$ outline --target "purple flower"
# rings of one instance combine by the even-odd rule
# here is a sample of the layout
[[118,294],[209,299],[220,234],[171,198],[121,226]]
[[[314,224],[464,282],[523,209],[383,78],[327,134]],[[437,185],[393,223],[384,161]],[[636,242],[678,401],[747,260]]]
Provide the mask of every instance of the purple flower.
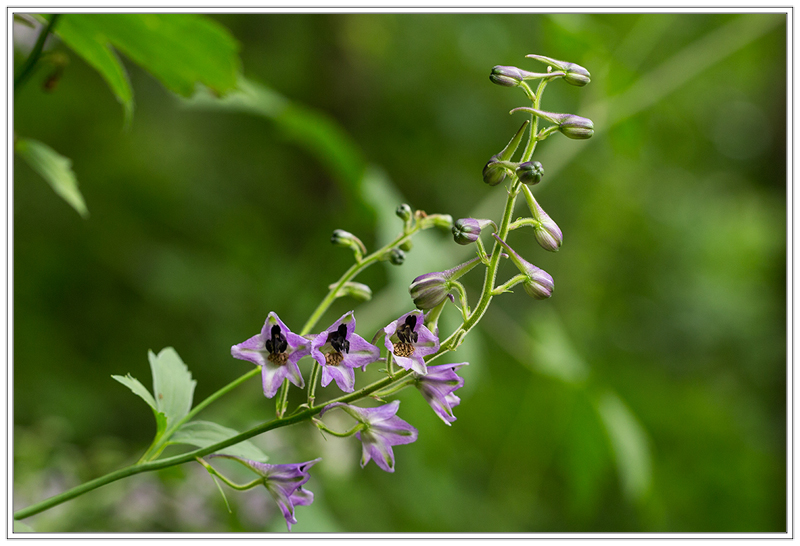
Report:
[[361,408],[339,402],[328,405],[319,413],[321,415],[330,408],[340,407],[363,425],[362,429],[354,435],[362,442],[362,454],[361,465],[362,469],[372,458],[380,468],[387,472],[394,472],[394,456],[391,446],[412,443],[417,439],[418,431],[408,423],[396,416],[400,402],[396,400],[388,404],[375,408]]
[[455,374],[457,369],[469,363],[464,362],[457,364],[446,364],[429,367],[426,375],[415,374],[417,387],[425,399],[441,419],[449,426],[456,418],[453,414],[452,408],[460,404],[460,398],[453,392],[464,385],[464,379]]
[[310,354],[310,342],[302,336],[292,333],[274,312],[270,312],[260,333],[243,342],[232,347],[230,352],[234,358],[250,361],[260,366],[262,370],[262,384],[264,393],[267,398],[273,398],[285,378],[298,387],[303,388],[304,382],[297,363],[301,358]]
[[289,531],[291,531],[291,525],[297,523],[295,516],[295,505],[308,506],[313,502],[314,496],[312,492],[301,487],[311,478],[307,470],[322,459],[318,458],[304,463],[294,464],[283,464],[273,465],[254,461],[231,455],[212,455],[208,457],[222,457],[236,460],[264,478],[264,485],[276,502],[281,510],[286,521]]
[[496,234],[492,234],[495,239],[508,251],[511,258],[521,273],[527,277],[523,282],[523,288],[528,295],[536,299],[545,299],[551,297],[554,287],[553,277],[543,270],[525,260],[517,253],[504,241],[499,238]]
[[407,370],[412,368],[417,374],[426,375],[427,369],[423,357],[435,353],[439,348],[439,338],[424,325],[424,314],[417,309],[402,316],[385,327],[385,346],[394,356],[395,360],[399,366]]
[[343,392],[353,392],[355,381],[353,368],[361,367],[363,371],[367,365],[378,360],[380,353],[379,349],[354,333],[355,327],[355,320],[352,310],[344,315],[325,331],[315,337],[311,344],[311,356],[322,366],[321,385],[326,387],[333,379]]

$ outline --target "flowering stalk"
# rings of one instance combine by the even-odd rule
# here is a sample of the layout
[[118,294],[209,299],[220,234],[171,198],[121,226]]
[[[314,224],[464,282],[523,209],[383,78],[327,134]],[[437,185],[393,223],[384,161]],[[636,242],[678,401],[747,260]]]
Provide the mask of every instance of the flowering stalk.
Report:
[[[294,505],[309,505],[314,496],[300,487],[308,478],[306,469],[317,461],[286,465],[270,465],[233,457],[262,475],[262,479],[244,485],[232,484],[201,459],[268,431],[309,420],[322,430],[339,437],[354,435],[363,443],[362,467],[371,459],[384,471],[394,472],[393,446],[415,442],[418,430],[398,417],[399,400],[374,408],[361,408],[350,404],[368,397],[379,399],[414,385],[447,426],[456,420],[452,409],[462,401],[453,392],[464,384],[455,371],[466,363],[429,366],[435,359],[457,348],[471,329],[481,320],[493,299],[522,281],[528,294],[536,298],[550,297],[553,286],[552,277],[521,258],[505,241],[510,231],[528,224],[537,228],[537,240],[546,250],[556,250],[561,243],[561,231],[537,203],[526,185],[538,182],[543,172],[540,164],[530,162],[536,143],[550,133],[537,131],[539,116],[561,125],[556,129],[573,138],[589,138],[593,129],[590,120],[569,114],[551,114],[540,110],[541,97],[547,82],[561,76],[573,85],[585,85],[589,80],[589,72],[577,65],[538,56],[533,57],[551,65],[546,76],[517,70],[512,67],[496,67],[493,81],[501,85],[522,87],[534,107],[517,109],[531,113],[531,121],[526,121],[501,153],[492,157],[483,172],[484,181],[493,187],[509,176],[510,183],[501,221],[462,219],[453,234],[459,244],[476,243],[477,257],[447,271],[423,274],[416,278],[409,289],[418,309],[405,314],[383,329],[388,376],[355,391],[354,369],[382,359],[376,345],[379,336],[370,344],[355,334],[355,319],[350,311],[317,336],[308,335],[336,298],[354,291],[369,298],[370,289],[358,287],[351,280],[368,266],[387,259],[399,265],[414,233],[435,226],[451,228],[454,223],[449,215],[414,214],[406,204],[396,210],[404,225],[402,233],[393,241],[370,255],[355,237],[338,229],[333,242],[354,249],[356,261],[330,289],[296,336],[271,312],[261,333],[232,348],[235,357],[256,362],[259,366],[214,393],[165,430],[136,464],[91,481],[14,513],[14,519],[23,519],[119,479],[196,460],[234,489],[245,489],[263,482],[279,503],[289,526],[294,523]],[[262,371],[265,396],[276,396],[277,418],[209,446],[164,459],[156,460],[177,430],[208,405]],[[307,402],[287,416],[289,380],[302,388],[304,379],[292,369],[281,369],[305,356],[306,342],[315,361],[309,377]],[[454,302],[450,289],[459,293],[463,323],[443,341],[439,341],[438,318],[449,297]],[[474,310],[469,309],[465,288],[456,280],[480,263],[486,266],[482,291]],[[352,430],[342,433],[332,431],[317,417],[338,406],[359,422]],[[315,406],[315,389],[320,379],[324,385],[334,380],[346,394]],[[504,283],[495,287],[501,257],[510,257],[521,273]],[[518,192],[524,191],[533,217],[511,221]],[[481,230],[491,224],[494,228],[492,253],[488,255],[479,237]],[[520,163],[510,161],[529,125],[528,137]],[[541,77],[535,94],[523,80]],[[562,72],[551,72],[555,62]]]

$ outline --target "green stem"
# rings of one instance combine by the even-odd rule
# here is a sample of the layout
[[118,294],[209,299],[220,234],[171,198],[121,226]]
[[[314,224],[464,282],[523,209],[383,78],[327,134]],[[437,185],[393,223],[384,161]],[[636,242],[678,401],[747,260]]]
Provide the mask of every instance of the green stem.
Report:
[[160,440],[152,445],[150,449],[141,457],[137,464],[154,459],[162,452],[171,436],[184,424],[190,420],[209,405],[252,377],[260,374],[261,368],[256,367],[227,385],[212,394],[191,409],[189,413],[165,431]]
[[53,14],[46,26],[39,35],[36,43],[31,53],[26,60],[18,75],[14,81],[14,89],[16,92],[20,86],[29,78],[33,70],[41,55],[47,36],[52,32],[61,14]]
[[201,458],[196,458],[197,462],[204,466],[209,473],[217,477],[227,485],[236,490],[242,491],[250,489],[264,483],[264,478],[258,478],[246,484],[236,484],[220,473],[212,466]]
[[[389,378],[385,378],[362,389],[292,415],[264,423],[230,438],[206,447],[168,458],[133,465],[110,473],[80,485],[62,493],[18,511],[14,515],[14,519],[19,520],[35,515],[88,492],[118,480],[138,474],[162,469],[192,461],[198,458],[214,453],[268,431],[298,423],[309,419],[320,412],[327,405],[336,402],[348,403],[360,399],[388,386],[394,381]],[[399,381],[407,377],[412,372],[404,371],[396,376],[395,380]]]
[[507,291],[512,287],[527,279],[526,275],[520,273],[501,285],[499,285],[493,289],[493,295],[499,295]]
[[[334,285],[309,318],[301,331],[300,335],[307,335],[314,327],[336,298],[339,290],[344,284],[348,282],[364,269],[377,262],[389,250],[404,243],[412,237],[414,233],[421,229],[417,223],[412,229],[405,231],[393,241],[351,266]],[[321,369],[320,364],[316,360],[312,368],[311,379],[308,386],[308,404],[312,405],[315,399],[315,393]]]
[[[521,162],[525,162],[530,161],[537,143],[538,116],[531,114],[532,122],[529,135],[530,136],[523,154]],[[532,100],[533,108],[539,110],[543,92],[549,80],[544,79],[539,82],[537,90]]]

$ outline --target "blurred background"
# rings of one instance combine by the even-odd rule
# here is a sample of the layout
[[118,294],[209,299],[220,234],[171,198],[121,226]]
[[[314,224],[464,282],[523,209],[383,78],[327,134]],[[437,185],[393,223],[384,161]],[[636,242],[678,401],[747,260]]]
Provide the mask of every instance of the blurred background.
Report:
[[[524,229],[508,238],[516,250],[556,279],[552,299],[533,301],[522,290],[496,298],[481,324],[445,362],[469,362],[454,425],[447,428],[415,390],[401,392],[400,416],[420,430],[417,443],[395,447],[395,474],[360,466],[360,442],[322,436],[309,424],[288,427],[253,439],[277,464],[321,458],[308,485],[317,500],[297,510],[296,532],[778,532],[786,530],[786,427],[787,31],[785,14],[264,14],[208,15],[236,38],[250,101],[216,100],[205,91],[186,101],[123,56],[137,106],[127,129],[122,107],[98,73],[56,39],[48,46],[70,58],[55,90],[45,91],[46,71],[37,72],[14,99],[14,133],[40,140],[70,159],[90,214],[84,220],[17,156],[13,184],[13,344],[14,493],[15,510],[137,460],[155,433],[151,410],[110,375],[130,374],[151,386],[147,352],[174,346],[196,378],[195,402],[252,368],[230,356],[230,347],[256,334],[271,310],[297,331],[353,256],[328,242],[337,227],[358,234],[371,250],[393,238],[402,225],[393,212],[402,201],[428,212],[499,219],[505,197],[503,186],[489,187],[480,179],[484,163],[507,143],[525,117],[508,110],[529,104],[520,90],[495,86],[487,78],[494,64],[541,71],[542,66],[524,55],[534,53],[578,63],[592,72],[592,83],[581,89],[556,80],[545,90],[543,109],[590,117],[596,126],[593,139],[575,142],[556,133],[535,150],[546,176],[533,193],[565,234],[561,251],[547,254]],[[267,491],[229,492],[230,514],[208,474],[196,464],[119,481],[25,521],[34,531],[286,531],[285,522]],[[406,287],[415,276],[466,261],[472,251],[433,229],[420,235],[402,267],[380,264],[357,278],[374,289],[370,303],[339,300],[319,323],[318,331],[352,308],[365,338],[412,306]],[[257,380],[244,385],[200,415],[241,431],[275,416]],[[477,270],[463,279],[474,302],[483,278]],[[458,311],[452,306],[441,320],[444,333],[457,325]],[[17,66],[26,59],[23,30],[18,30]],[[357,376],[357,386],[379,377],[375,370]],[[510,262],[501,269],[501,281],[516,273]],[[293,388],[291,403],[301,403],[303,393]]]

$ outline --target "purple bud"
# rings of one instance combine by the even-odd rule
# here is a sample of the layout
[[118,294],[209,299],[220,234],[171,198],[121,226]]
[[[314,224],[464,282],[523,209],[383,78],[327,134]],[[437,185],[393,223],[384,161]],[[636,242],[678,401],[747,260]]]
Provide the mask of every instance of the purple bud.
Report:
[[511,259],[520,271],[527,277],[523,283],[523,288],[528,295],[536,299],[545,299],[550,297],[554,288],[553,278],[545,271],[529,263],[520,256],[504,241],[499,238],[496,233],[492,235],[508,252]]
[[559,131],[570,138],[577,139],[587,139],[593,136],[593,124],[590,119],[571,114],[552,113],[543,111],[528,107],[519,107],[511,110],[512,113],[519,111],[524,111],[533,114],[546,120],[556,125]]
[[523,187],[523,191],[525,195],[528,206],[531,212],[532,218],[536,223],[534,227],[534,234],[537,241],[542,248],[549,251],[557,251],[563,243],[563,235],[559,227],[536,201],[531,192],[527,187]]
[[432,309],[442,303],[449,293],[453,286],[450,281],[455,280],[473,268],[479,262],[479,258],[476,257],[451,269],[440,272],[433,272],[424,274],[417,277],[413,280],[409,288],[409,292],[413,300],[416,307],[423,310]]
[[490,80],[494,83],[502,86],[511,87],[516,87],[523,81],[524,77],[523,71],[515,67],[498,65],[493,68],[490,75]]
[[455,242],[462,245],[467,245],[476,242],[480,235],[482,229],[489,225],[494,225],[493,221],[484,219],[478,220],[472,218],[458,219],[454,224],[452,231]]
[[556,69],[565,73],[563,77],[566,82],[576,86],[584,86],[591,81],[590,73],[583,67],[574,63],[556,60],[545,56],[531,54],[525,57],[533,58],[551,66]]

